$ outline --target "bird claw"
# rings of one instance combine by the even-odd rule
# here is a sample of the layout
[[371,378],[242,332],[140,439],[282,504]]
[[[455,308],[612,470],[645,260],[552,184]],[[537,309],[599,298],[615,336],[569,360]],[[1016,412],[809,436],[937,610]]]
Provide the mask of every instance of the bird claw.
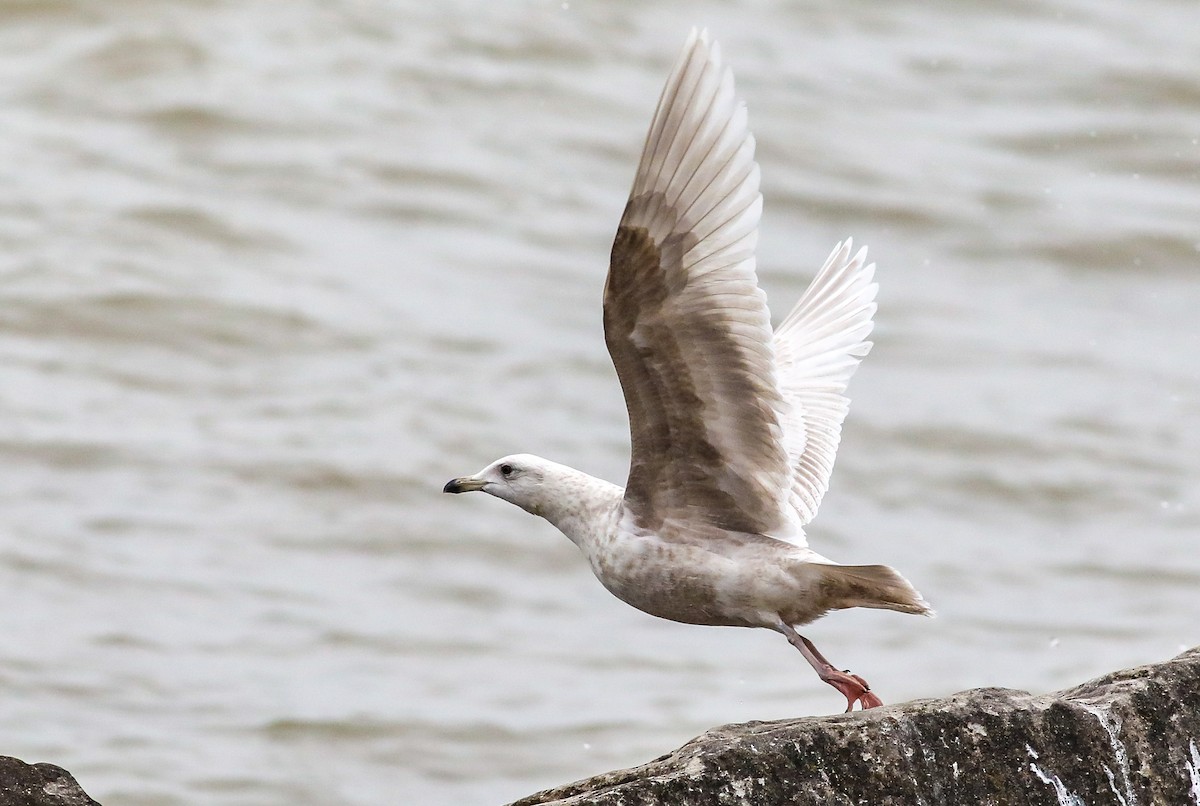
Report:
[[871,691],[868,690],[861,695],[859,701],[863,710],[870,708],[880,707],[884,705],[883,701]]
[[852,712],[855,703],[859,703],[863,710],[883,706],[883,702],[870,688],[869,684],[860,676],[846,672],[838,672],[832,669],[825,681],[835,688],[847,698],[847,704],[846,713]]

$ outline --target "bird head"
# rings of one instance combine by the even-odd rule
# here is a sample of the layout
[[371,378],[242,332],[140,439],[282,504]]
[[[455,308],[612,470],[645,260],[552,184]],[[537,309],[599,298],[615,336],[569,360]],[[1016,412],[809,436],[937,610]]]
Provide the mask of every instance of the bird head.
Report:
[[458,493],[481,491],[519,506],[534,514],[540,514],[538,503],[538,494],[545,475],[546,461],[527,454],[517,454],[498,459],[476,474],[452,479],[443,486],[443,493]]

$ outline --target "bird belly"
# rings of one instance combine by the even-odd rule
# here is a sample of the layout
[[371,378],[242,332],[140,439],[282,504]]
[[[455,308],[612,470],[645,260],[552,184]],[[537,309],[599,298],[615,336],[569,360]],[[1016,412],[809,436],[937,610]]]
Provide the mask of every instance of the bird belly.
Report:
[[648,614],[683,623],[718,626],[775,626],[780,605],[795,597],[795,579],[773,563],[746,562],[748,558],[729,557],[696,546],[669,544],[652,537],[621,537],[591,553],[589,559],[599,581],[619,599]]
[[719,626],[750,626],[742,619],[734,618],[721,607],[712,582],[702,576],[678,572],[606,577],[599,579],[610,592],[626,603],[646,613],[665,619],[683,623]]

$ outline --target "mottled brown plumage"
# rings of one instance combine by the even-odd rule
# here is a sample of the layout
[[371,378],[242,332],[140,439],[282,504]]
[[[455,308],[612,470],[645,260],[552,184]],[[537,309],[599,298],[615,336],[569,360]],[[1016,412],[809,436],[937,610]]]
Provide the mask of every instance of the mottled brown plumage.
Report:
[[[655,243],[645,228],[621,224],[615,237],[604,301],[605,340],[624,391],[631,427],[631,466],[624,499],[642,528],[660,531],[665,520],[680,513],[726,530],[764,534],[779,530],[782,520],[777,483],[761,466],[764,459],[776,465],[775,474],[787,478],[786,454],[780,449],[776,390],[766,383],[751,359],[763,357],[762,345],[769,344],[769,322],[751,357],[729,336],[725,311],[712,308],[681,314],[679,309],[687,303],[688,277],[680,270],[682,257],[697,246],[689,233],[668,236],[665,247]],[[727,434],[714,433],[706,422],[728,413],[717,408],[733,409],[734,432]],[[723,450],[730,441],[742,447],[736,454]],[[625,220],[639,218],[627,208]]]
[[545,518],[577,544],[602,584],[618,598],[647,613],[683,623],[771,628],[785,635],[825,681],[865,708],[881,703],[861,678],[835,669],[795,628],[838,608],[866,607],[929,615],[929,607],[908,582],[887,565],[843,566],[809,549],[803,528],[813,517],[826,489],[847,408],[844,385],[868,349],[876,288],[864,252],[839,243],[792,313],[773,335],[764,293],[758,288],[754,256],[761,205],[753,139],[747,130],[745,108],[734,96],[732,77],[707,35],[693,33],[664,88],[614,242],[604,294],[604,336],[625,396],[631,435],[630,472],[625,489],[562,465],[523,453],[498,460],[476,475],[450,481],[445,492],[483,490]]

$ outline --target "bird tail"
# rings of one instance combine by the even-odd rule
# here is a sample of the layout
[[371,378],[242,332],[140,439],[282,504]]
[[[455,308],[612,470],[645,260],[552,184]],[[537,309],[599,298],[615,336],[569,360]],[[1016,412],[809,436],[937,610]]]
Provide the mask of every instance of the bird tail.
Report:
[[920,594],[907,580],[891,567],[883,565],[830,565],[822,566],[823,584],[833,604],[831,609],[842,609],[856,607],[888,609],[906,613],[931,616],[935,614],[933,610]]

